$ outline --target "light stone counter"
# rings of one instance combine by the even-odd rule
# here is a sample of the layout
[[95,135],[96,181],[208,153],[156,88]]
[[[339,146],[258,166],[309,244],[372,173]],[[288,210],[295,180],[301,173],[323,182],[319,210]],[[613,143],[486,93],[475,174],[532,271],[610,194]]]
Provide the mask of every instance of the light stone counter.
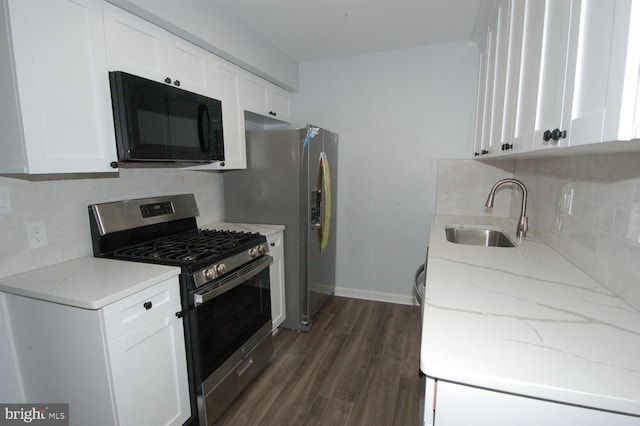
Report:
[[424,302],[420,368],[427,376],[441,380],[515,394],[640,416],[640,313],[577,268],[544,243],[525,238],[517,248],[480,247],[450,243],[445,239],[445,224],[474,224],[497,225],[512,235],[516,228],[513,223],[499,223],[485,217],[435,216],[432,223]]
[[126,261],[105,259],[90,257],[83,257],[0,279],[0,291],[16,295],[92,310],[98,309],[180,274],[180,268],[174,267]]

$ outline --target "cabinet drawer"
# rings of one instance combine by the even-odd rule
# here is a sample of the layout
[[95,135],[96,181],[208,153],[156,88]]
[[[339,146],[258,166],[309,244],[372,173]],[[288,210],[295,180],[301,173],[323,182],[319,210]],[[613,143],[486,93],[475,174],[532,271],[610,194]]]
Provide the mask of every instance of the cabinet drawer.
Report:
[[281,248],[282,246],[282,233],[280,232],[275,234],[268,237],[267,238],[267,242],[269,246],[270,251],[273,250],[277,250]]
[[176,310],[176,306],[180,306],[180,298],[178,277],[175,277],[162,282],[103,308],[103,313],[107,340],[111,342],[121,336],[139,327],[152,320],[162,316],[171,310]]

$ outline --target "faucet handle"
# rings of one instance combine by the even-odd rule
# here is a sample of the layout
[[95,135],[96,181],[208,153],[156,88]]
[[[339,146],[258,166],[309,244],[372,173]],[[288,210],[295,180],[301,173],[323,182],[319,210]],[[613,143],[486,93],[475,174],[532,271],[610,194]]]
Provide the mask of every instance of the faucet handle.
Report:
[[517,230],[517,236],[520,237],[525,237],[528,230],[528,217],[524,215],[520,217],[520,218]]

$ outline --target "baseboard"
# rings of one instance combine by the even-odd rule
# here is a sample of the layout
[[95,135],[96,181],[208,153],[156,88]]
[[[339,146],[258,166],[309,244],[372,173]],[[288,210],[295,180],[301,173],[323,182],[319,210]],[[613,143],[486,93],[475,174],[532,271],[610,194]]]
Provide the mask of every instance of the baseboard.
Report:
[[335,287],[335,295],[341,297],[345,297],[368,300],[384,302],[407,305],[418,305],[417,299],[413,296],[400,295],[396,294],[349,288]]

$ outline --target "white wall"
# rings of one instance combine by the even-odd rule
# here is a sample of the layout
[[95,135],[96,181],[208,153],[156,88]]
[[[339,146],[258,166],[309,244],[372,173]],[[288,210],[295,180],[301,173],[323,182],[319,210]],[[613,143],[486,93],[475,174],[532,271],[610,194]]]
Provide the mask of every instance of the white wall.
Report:
[[478,49],[471,41],[423,47],[306,63],[300,65],[301,92],[294,95],[294,121],[298,126],[309,122],[339,133],[338,237],[337,294],[405,303],[412,303],[414,272],[424,260],[431,216],[435,210],[437,159],[467,157],[471,151],[475,113]]

